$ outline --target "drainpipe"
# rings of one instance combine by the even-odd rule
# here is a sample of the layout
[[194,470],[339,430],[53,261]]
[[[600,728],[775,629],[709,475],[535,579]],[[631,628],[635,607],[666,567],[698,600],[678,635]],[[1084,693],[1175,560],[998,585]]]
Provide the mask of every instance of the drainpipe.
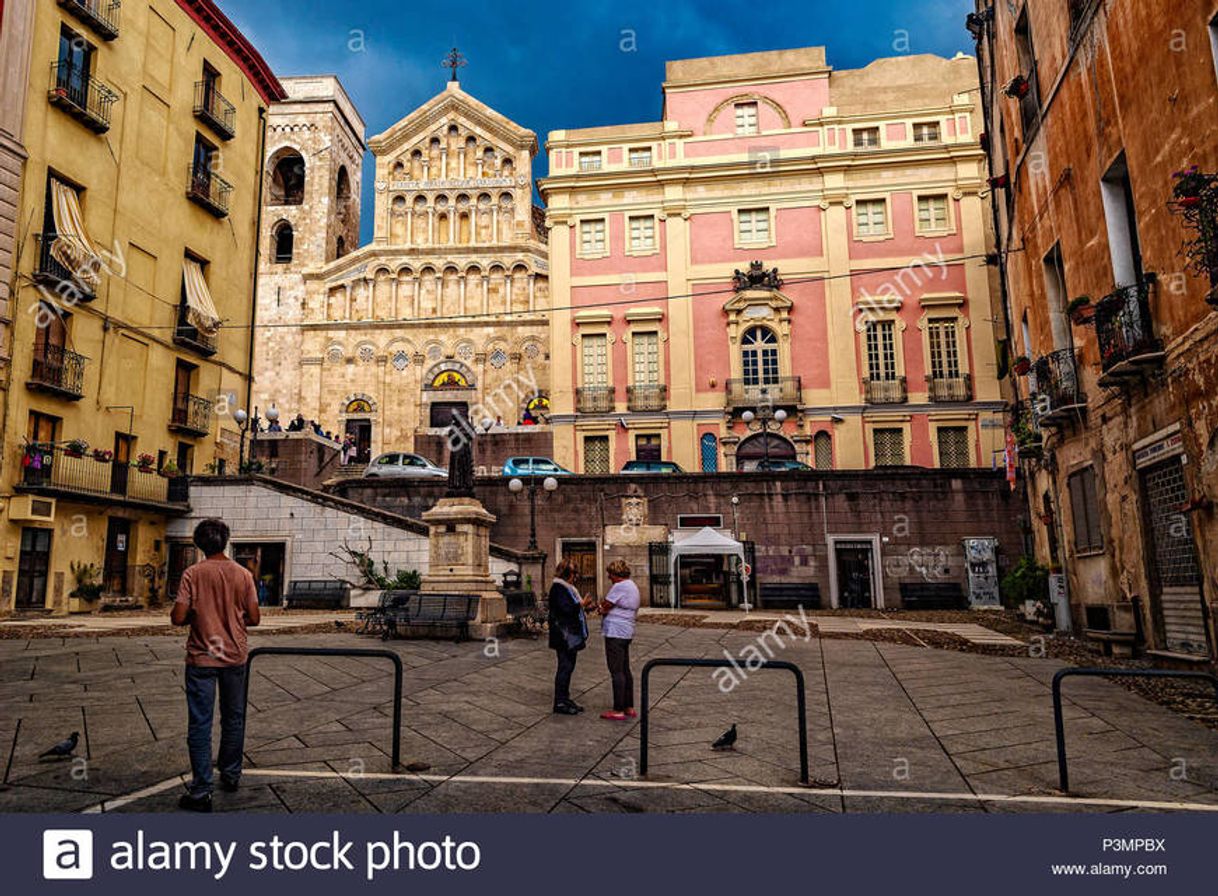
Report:
[[252,415],[252,394],[255,346],[255,330],[257,319],[257,306],[259,291],[259,282],[261,251],[261,229],[263,217],[263,199],[266,163],[265,152],[267,124],[267,108],[259,107],[258,185],[256,193],[257,201],[254,240],[254,261],[252,279],[248,340],[249,344],[247,362],[245,405],[248,412]]

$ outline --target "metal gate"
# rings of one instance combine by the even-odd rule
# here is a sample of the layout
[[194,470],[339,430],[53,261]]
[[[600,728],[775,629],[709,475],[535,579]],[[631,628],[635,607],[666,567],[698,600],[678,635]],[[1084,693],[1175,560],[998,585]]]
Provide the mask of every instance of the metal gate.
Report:
[[671,607],[672,591],[672,577],[670,567],[670,557],[671,545],[667,542],[654,542],[649,544],[649,563],[650,607]]
[[1182,466],[1179,457],[1143,469],[1140,473],[1148,534],[1151,581],[1156,594],[1167,650],[1204,655],[1208,652],[1206,625],[1201,593],[1202,580],[1189,518],[1181,509],[1190,500]]

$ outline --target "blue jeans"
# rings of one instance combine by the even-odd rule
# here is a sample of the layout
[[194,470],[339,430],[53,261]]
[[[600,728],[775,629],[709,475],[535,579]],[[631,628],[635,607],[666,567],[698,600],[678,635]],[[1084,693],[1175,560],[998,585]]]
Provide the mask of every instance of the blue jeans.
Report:
[[193,776],[189,789],[192,796],[210,795],[213,788],[212,761],[212,728],[217,683],[219,688],[221,724],[221,737],[217,764],[223,779],[236,783],[241,777],[246,707],[245,700],[245,666],[217,667],[202,667],[186,665],[185,681],[188,715],[187,741]]

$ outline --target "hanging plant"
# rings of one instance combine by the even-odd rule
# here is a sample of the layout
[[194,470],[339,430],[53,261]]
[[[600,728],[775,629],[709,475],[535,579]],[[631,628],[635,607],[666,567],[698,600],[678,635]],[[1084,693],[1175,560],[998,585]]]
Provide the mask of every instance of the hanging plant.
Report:
[[1015,358],[1013,366],[1014,373],[1019,376],[1027,376],[1031,369],[1032,364],[1031,359],[1025,355],[1021,355]]
[[1186,259],[1189,271],[1208,279],[1211,287],[1206,297],[1208,303],[1218,307],[1218,174],[1203,173],[1196,165],[1174,173],[1174,184],[1169,207],[1183,218],[1185,226],[1193,235],[1182,245],[1180,255]]
[[1089,324],[1094,320],[1095,312],[1095,307],[1092,303],[1090,296],[1080,296],[1072,301],[1067,308],[1067,314],[1075,325],[1081,326]]
[[1015,99],[1024,99],[1031,91],[1031,83],[1028,78],[1021,74],[1016,76],[1003,87],[1003,91],[1006,96]]

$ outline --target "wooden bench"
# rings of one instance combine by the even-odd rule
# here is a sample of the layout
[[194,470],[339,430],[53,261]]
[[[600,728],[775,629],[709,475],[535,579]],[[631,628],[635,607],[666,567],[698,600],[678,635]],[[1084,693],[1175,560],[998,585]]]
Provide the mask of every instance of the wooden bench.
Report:
[[347,605],[349,601],[350,586],[346,583],[331,579],[332,580],[296,580],[291,582],[283,606],[295,609],[338,609]]
[[782,582],[780,583],[761,583],[759,589],[761,609],[820,609],[821,603],[819,584],[815,582]]
[[368,610],[361,610],[356,613],[356,620],[361,624],[357,629],[357,634],[379,634],[383,632],[390,611],[406,606],[411,598],[419,593],[415,590],[386,590],[381,593],[376,607]]
[[464,640],[469,638],[469,623],[478,610],[479,598],[474,595],[416,593],[402,606],[386,610],[384,628],[381,635],[384,640],[406,634],[407,632],[429,634],[436,630],[454,632],[456,640]]
[[956,582],[904,582],[899,585],[903,608],[914,610],[925,610],[968,609],[967,598],[960,583]]

